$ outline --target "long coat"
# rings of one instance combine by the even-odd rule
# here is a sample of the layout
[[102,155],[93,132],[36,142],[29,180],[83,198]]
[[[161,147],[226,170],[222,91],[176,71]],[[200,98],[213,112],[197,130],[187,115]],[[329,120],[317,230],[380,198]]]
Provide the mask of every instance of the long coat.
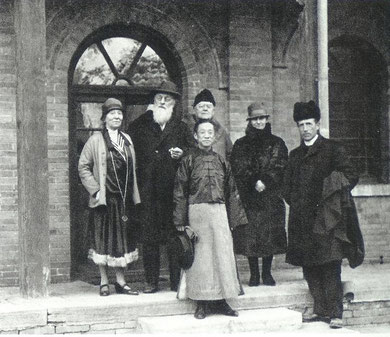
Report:
[[317,233],[315,229],[316,220],[319,213],[323,192],[324,179],[331,175],[335,171],[343,173],[349,184],[347,187],[350,191],[358,182],[358,177],[343,147],[335,141],[324,138],[320,135],[312,146],[308,147],[303,143],[297,148],[291,151],[285,174],[284,185],[284,196],[286,201],[290,206],[290,211],[288,225],[288,246],[286,256],[286,262],[299,266],[307,266],[323,264],[336,260],[341,260],[345,255],[345,247],[341,241],[335,237],[334,229],[323,234]]
[[247,223],[247,220],[233,176],[229,162],[220,155],[212,150],[207,151],[196,148],[190,151],[188,155],[184,158],[176,175],[174,194],[174,222],[175,226],[184,226],[189,225],[188,220],[188,209],[189,205],[208,203],[217,203],[226,205],[226,211],[228,216],[230,229],[233,229]]
[[173,197],[174,179],[180,160],[172,159],[170,155],[169,149],[177,147],[181,148],[184,152],[183,157],[191,147],[195,146],[195,142],[193,136],[188,127],[185,123],[173,117],[166,125],[163,132],[160,127],[153,119],[153,112],[148,110],[136,120],[130,124],[128,132],[131,136],[133,140],[137,159],[137,172],[142,203],[143,243],[162,243],[166,242],[167,236],[175,231],[172,221],[173,205]]
[[[283,171],[287,162],[288,151],[283,139],[271,134],[271,126],[267,122],[265,130],[258,130],[249,124],[245,136],[237,140],[234,144],[231,159],[232,168],[240,195],[248,218],[248,225],[236,229],[233,234],[236,253],[248,256],[255,256],[259,257],[285,253],[286,247],[285,218],[285,206],[281,194],[281,185],[283,178]],[[260,193],[254,188],[258,180],[262,181],[266,187],[264,191]]]

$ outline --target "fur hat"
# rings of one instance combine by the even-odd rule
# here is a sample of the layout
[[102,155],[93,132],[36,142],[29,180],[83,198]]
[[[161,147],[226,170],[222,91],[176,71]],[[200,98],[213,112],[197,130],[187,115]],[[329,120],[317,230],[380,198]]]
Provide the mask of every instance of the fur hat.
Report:
[[254,102],[248,106],[248,114],[247,121],[260,117],[269,117],[270,115],[266,110],[264,104],[262,103]]
[[115,98],[109,98],[103,103],[102,108],[102,113],[101,120],[104,120],[106,116],[110,111],[115,110],[119,110],[123,112],[123,107],[121,101]]
[[310,100],[312,101],[306,102],[298,102],[294,104],[294,107],[293,118],[295,122],[298,122],[302,120],[313,118],[317,121],[319,121],[321,117],[319,108],[314,101]]
[[207,89],[203,89],[195,98],[194,100],[193,107],[195,107],[198,103],[203,101],[206,102],[211,102],[215,107],[216,103],[215,100],[211,91]]

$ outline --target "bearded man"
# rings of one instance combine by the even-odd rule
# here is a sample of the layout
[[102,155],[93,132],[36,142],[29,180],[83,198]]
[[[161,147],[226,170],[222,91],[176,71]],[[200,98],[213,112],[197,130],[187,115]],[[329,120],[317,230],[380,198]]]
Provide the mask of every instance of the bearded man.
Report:
[[133,140],[137,159],[137,176],[139,183],[142,207],[141,209],[143,226],[143,260],[145,276],[145,282],[144,293],[153,293],[158,291],[158,287],[160,267],[160,245],[168,243],[168,256],[171,290],[176,291],[180,276],[180,269],[177,264],[175,252],[170,249],[173,245],[169,244],[176,232],[172,219],[173,211],[173,192],[175,175],[181,159],[191,147],[196,146],[191,133],[187,125],[176,116],[174,108],[180,96],[174,83],[165,80],[153,93],[153,104],[148,106],[148,110],[136,120],[130,124],[128,131]]

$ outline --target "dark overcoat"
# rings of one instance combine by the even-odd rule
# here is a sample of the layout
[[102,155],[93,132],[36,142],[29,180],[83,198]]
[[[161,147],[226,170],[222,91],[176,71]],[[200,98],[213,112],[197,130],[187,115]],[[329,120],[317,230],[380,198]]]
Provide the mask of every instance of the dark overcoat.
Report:
[[[283,139],[272,134],[270,124],[267,123],[264,130],[257,130],[249,123],[246,132],[246,136],[237,140],[234,144],[231,159],[232,168],[240,196],[242,200],[248,219],[248,225],[237,228],[233,234],[236,253],[248,256],[255,256],[259,257],[285,253],[286,247],[285,218],[285,205],[281,196],[281,187],[284,169],[288,158],[288,151]],[[255,188],[257,180],[261,180],[266,187],[263,192],[258,192]]]
[[351,190],[358,182],[358,177],[342,145],[335,141],[324,138],[320,135],[312,146],[308,147],[303,143],[297,148],[291,151],[285,173],[284,184],[284,197],[290,208],[288,227],[288,244],[286,256],[286,262],[299,266],[307,266],[323,264],[336,260],[341,260],[345,255],[345,247],[341,241],[335,237],[335,231],[331,230],[323,234],[317,233],[314,229],[317,217],[319,213],[323,192],[324,179],[330,176],[335,171],[343,173],[348,182],[347,188]]
[[177,147],[181,148],[184,152],[184,157],[190,148],[195,146],[195,141],[191,132],[185,123],[173,117],[166,125],[163,132],[158,124],[153,119],[153,112],[148,110],[136,120],[130,124],[128,131],[133,141],[137,159],[137,171],[142,205],[141,209],[143,229],[143,243],[165,243],[168,235],[176,230],[172,223],[173,205],[173,198],[174,178],[181,159],[172,159],[170,154],[169,149]]

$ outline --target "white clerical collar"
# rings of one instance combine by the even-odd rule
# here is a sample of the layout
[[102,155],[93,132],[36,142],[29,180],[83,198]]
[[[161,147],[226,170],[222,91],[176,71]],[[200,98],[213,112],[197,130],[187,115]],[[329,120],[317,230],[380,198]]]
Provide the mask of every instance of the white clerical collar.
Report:
[[308,146],[312,146],[318,138],[318,134],[316,134],[316,136],[309,141],[304,141],[305,145]]

